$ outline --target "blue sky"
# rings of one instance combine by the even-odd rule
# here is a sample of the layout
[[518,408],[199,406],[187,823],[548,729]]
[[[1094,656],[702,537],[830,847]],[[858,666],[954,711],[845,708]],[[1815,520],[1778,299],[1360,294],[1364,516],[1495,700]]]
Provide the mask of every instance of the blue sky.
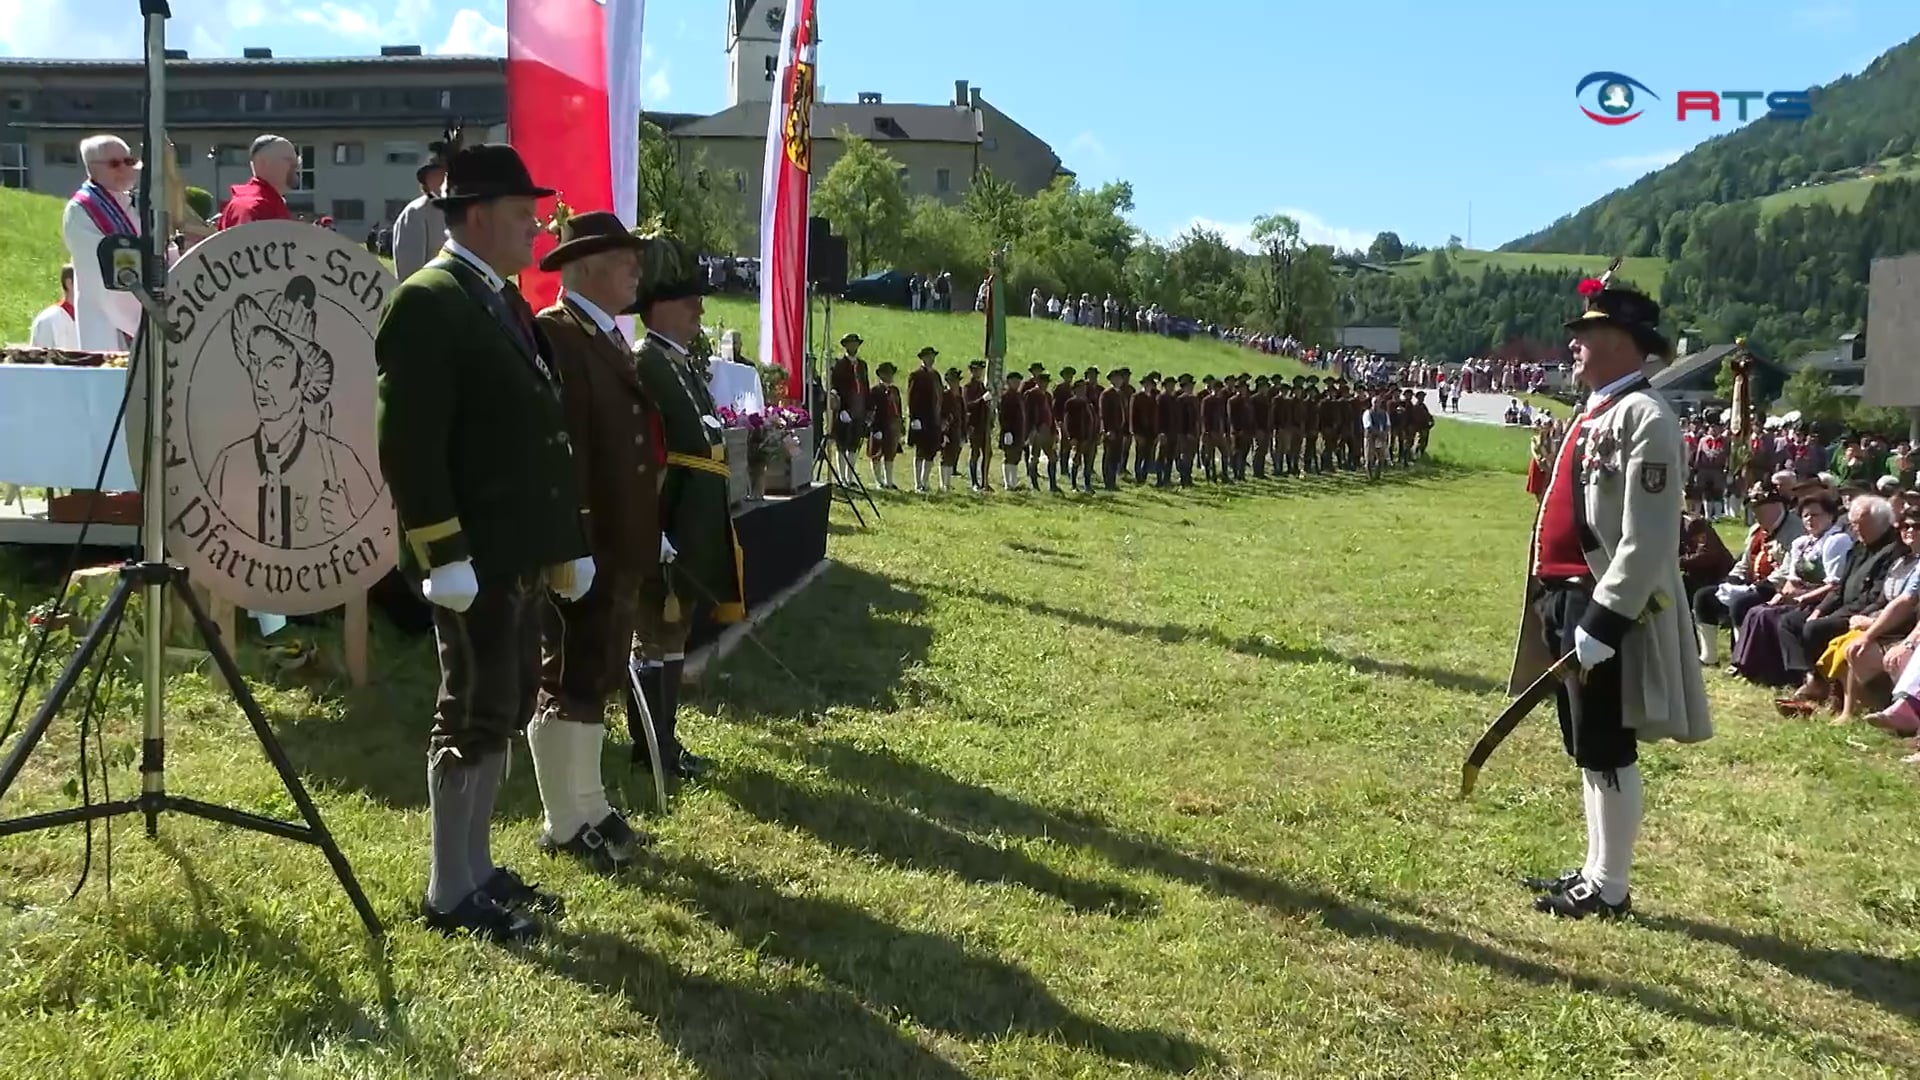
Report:
[[[1139,227],[1164,238],[1199,220],[1239,239],[1255,216],[1282,210],[1301,219],[1310,238],[1352,245],[1390,228],[1412,243],[1440,244],[1452,233],[1488,248],[1540,227],[1736,125],[1672,118],[1674,90],[1799,89],[1860,71],[1880,53],[1920,31],[1920,5],[1910,0],[1807,0],[1569,3],[1243,0],[1109,0],[1045,6],[1029,0],[982,0],[939,6],[908,0],[821,0],[821,80],[832,100],[871,90],[897,101],[945,101],[960,77],[1050,142],[1086,182],[1123,178],[1134,183]],[[504,0],[176,0],[170,40],[199,56],[236,55],[243,45],[268,45],[281,55],[350,55],[399,42],[444,52],[504,52]],[[647,0],[645,73],[647,107],[700,113],[726,104],[725,0]],[[0,55],[133,55],[139,47],[133,0],[0,0]],[[1605,128],[1580,116],[1573,93],[1578,79],[1595,69],[1628,73],[1661,96],[1638,121]]]

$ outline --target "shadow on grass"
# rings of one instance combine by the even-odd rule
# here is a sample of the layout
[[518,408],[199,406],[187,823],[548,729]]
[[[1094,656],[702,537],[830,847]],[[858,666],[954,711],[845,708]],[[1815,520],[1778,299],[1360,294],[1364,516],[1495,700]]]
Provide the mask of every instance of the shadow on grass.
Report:
[[1119,884],[1086,881],[1066,876],[1016,851],[978,841],[959,829],[918,814],[919,804],[905,797],[880,801],[842,790],[804,787],[777,775],[753,768],[730,768],[706,781],[744,811],[765,822],[801,828],[825,844],[841,851],[872,854],[903,868],[939,871],[979,884],[1012,883],[1053,898],[1078,911],[1131,917],[1151,911],[1152,899]]
[[1235,638],[1212,630],[1195,628],[1175,623],[1151,624],[1123,620],[982,588],[915,581],[914,585],[930,592],[1026,611],[1035,615],[1098,630],[1153,640],[1164,644],[1201,643],[1254,658],[1284,663],[1326,663],[1349,666],[1364,673],[1422,681],[1449,690],[1483,694],[1504,692],[1507,684],[1489,677],[1423,665],[1381,660],[1365,656],[1347,656],[1321,646],[1304,647],[1275,644],[1253,636]]
[[967,1074],[917,1042],[894,1023],[867,1008],[852,994],[792,982],[761,987],[743,985],[680,969],[628,940],[602,932],[561,930],[549,935],[546,946],[516,954],[597,992],[618,996],[634,1011],[652,1020],[661,1038],[695,1063],[700,1075],[721,1080],[764,1080],[768,1077],[795,1078],[890,1077],[964,1080]]
[[[885,577],[835,561],[806,589],[752,632],[757,641],[743,641],[730,656],[703,675],[696,700],[706,708],[723,707],[731,720],[754,717],[790,720],[838,706],[890,712],[906,705],[915,688],[903,674],[925,661],[934,632],[917,618],[926,606],[923,596]],[[828,666],[803,663],[818,654],[824,635],[831,635],[836,661]],[[763,647],[807,681],[800,687],[761,651]]]
[[[1691,1001],[1664,987],[1573,971],[1501,950],[1461,933],[1416,921],[1417,912],[1396,912],[1185,851],[1115,826],[1090,812],[1042,807],[958,778],[885,750],[870,750],[843,741],[791,743],[784,750],[793,759],[823,771],[869,796],[867,806],[884,799],[912,806],[943,831],[975,830],[1085,848],[1126,870],[1145,873],[1255,906],[1287,918],[1304,918],[1351,939],[1377,941],[1429,953],[1539,987],[1574,990],[1628,1000],[1687,1022],[1714,1027],[1765,1031],[1784,1038],[1794,1034],[1784,1027],[1756,1022],[1753,1017],[1722,1012]],[[843,847],[860,846],[859,820],[838,804],[833,815],[815,815],[804,801],[780,808],[780,820],[815,833],[826,842]],[[887,841],[877,835],[866,838],[865,848],[893,860],[905,849],[911,866],[939,865],[912,861],[912,845]]]
[[1912,1020],[1920,1018],[1920,959],[1881,956],[1853,949],[1833,948],[1804,944],[1766,933],[1754,933],[1680,917],[1642,914],[1637,921],[1648,928],[1681,935],[1733,949],[1749,959],[1781,969],[1789,974],[1825,985]]
[[660,874],[640,883],[647,891],[674,898],[748,947],[817,974],[854,995],[879,1014],[911,1020],[917,1025],[975,1042],[1022,1034],[1085,1048],[1113,1061],[1184,1073],[1216,1059],[1211,1051],[1182,1037],[1152,1030],[1116,1028],[1082,1015],[1062,1004],[1039,979],[1014,963],[976,953],[942,934],[904,929],[841,901],[787,892],[760,878],[718,871],[689,859],[666,859],[647,864]]

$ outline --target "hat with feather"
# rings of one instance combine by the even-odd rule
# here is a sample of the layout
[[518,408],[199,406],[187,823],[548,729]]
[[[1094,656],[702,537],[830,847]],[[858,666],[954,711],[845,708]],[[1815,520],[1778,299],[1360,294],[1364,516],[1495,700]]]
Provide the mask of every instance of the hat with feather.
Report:
[[1564,323],[1566,328],[1575,332],[1598,327],[1611,326],[1627,332],[1646,355],[1671,359],[1673,350],[1671,342],[1657,329],[1661,313],[1659,304],[1644,294],[1627,286],[1611,284],[1612,276],[1623,259],[1616,257],[1600,277],[1583,279],[1577,288],[1585,303],[1585,311]]

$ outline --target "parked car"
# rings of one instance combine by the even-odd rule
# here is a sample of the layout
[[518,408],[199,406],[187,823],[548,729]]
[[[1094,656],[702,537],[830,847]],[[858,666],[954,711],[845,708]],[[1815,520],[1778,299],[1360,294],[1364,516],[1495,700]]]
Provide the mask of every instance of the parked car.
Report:
[[910,307],[909,290],[909,276],[901,271],[889,269],[850,280],[841,294],[842,298],[849,301],[900,307]]

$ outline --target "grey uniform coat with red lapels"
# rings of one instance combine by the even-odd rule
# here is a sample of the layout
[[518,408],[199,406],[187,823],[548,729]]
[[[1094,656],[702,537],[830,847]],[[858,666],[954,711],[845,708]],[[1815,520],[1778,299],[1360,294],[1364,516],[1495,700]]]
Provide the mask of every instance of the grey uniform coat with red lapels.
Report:
[[[1644,382],[1621,393],[1611,406],[1579,428],[1574,468],[1582,490],[1575,501],[1586,560],[1594,582],[1590,612],[1583,625],[1592,635],[1616,647],[1622,663],[1623,723],[1642,741],[1669,739],[1687,744],[1711,738],[1712,728],[1690,612],[1678,560],[1684,472],[1683,440],[1678,419],[1663,397]],[[1517,695],[1559,658],[1550,654],[1531,600],[1535,580],[1530,576],[1510,678],[1510,692]]]

